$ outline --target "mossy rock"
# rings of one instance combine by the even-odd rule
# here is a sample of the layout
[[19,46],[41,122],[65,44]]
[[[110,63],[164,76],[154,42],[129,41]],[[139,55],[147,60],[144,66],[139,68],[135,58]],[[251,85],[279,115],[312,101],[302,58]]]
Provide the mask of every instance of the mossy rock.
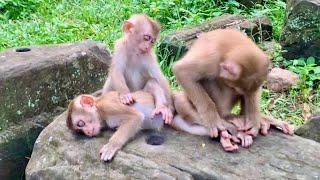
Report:
[[25,118],[29,118],[44,112],[51,112],[55,107],[60,106],[65,107],[70,99],[76,95],[82,93],[89,93],[101,88],[105,80],[111,57],[110,54],[103,45],[89,40],[87,41],[57,45],[43,46],[35,46],[29,47],[32,51],[24,52],[16,52],[15,48],[8,49],[0,53],[0,103],[0,131],[6,128],[11,123],[17,123]]
[[290,59],[296,58],[304,56],[304,57],[313,56],[320,60],[320,0],[288,0],[287,3],[286,15],[284,20],[284,24],[282,29],[282,33],[280,38],[280,42],[283,47],[284,52],[283,56]]

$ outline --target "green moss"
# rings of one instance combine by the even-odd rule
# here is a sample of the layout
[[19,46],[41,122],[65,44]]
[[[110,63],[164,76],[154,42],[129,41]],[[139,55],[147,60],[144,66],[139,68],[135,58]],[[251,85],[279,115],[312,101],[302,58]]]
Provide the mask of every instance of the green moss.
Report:
[[95,61],[89,62],[88,56],[80,56],[77,60],[65,67],[65,65],[51,67],[34,71],[31,76],[26,76],[24,75],[7,80],[4,84],[4,89],[0,90],[1,95],[0,100],[5,103],[0,104],[1,119],[0,120],[0,128],[5,128],[9,122],[18,122],[24,118],[31,117],[45,111],[46,112],[50,112],[57,106],[65,107],[70,99],[71,99],[76,95],[82,93],[89,93],[94,91],[97,89],[102,87],[106,76],[106,70],[99,62]]

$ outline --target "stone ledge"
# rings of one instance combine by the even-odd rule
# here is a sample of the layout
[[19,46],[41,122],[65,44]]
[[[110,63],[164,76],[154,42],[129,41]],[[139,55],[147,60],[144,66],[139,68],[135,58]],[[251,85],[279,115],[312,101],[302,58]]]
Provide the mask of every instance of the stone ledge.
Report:
[[45,126],[47,126],[53,120],[55,116],[62,113],[64,108],[57,108],[51,113],[42,113],[39,115],[32,118],[27,119],[22,123],[12,125],[5,130],[0,132],[0,179],[20,179],[23,177],[24,173],[23,173],[28,161],[28,157],[31,155],[34,143],[36,139]]
[[89,138],[71,133],[67,128],[65,123],[66,113],[64,113],[42,131],[35,144],[32,155],[26,170],[26,179],[123,179],[127,178],[138,179],[148,179],[153,178],[164,179],[316,179],[320,177],[320,156],[319,152],[320,144],[314,141],[302,138],[298,136],[289,136],[273,131],[268,136],[264,137],[259,136],[255,141],[252,147],[248,149],[242,149],[237,153],[228,153],[224,152],[218,142],[205,137],[195,136],[165,128],[167,135],[167,140],[162,146],[152,146],[145,143],[145,136],[141,133],[132,141],[127,144],[124,149],[119,152],[111,163],[106,164],[101,162],[98,155],[99,150],[107,141],[112,132],[104,132],[102,135],[95,138]]
[[243,16],[226,14],[212,19],[198,25],[184,28],[180,30],[174,31],[164,36],[161,42],[160,47],[161,51],[168,50],[169,54],[177,56],[176,53],[182,54],[187,51],[190,46],[200,33],[210,31],[215,29],[224,28],[233,28],[238,29],[243,31],[250,37],[258,41],[270,40],[272,35],[272,28],[271,21],[266,16],[258,17],[249,20],[244,18]]
[[89,40],[81,42],[69,43],[59,45],[37,46],[31,46],[31,51],[27,52],[16,52],[14,48],[8,49],[0,53],[0,102],[5,102],[0,104],[0,131],[13,122],[17,123],[23,119],[35,116],[43,112],[50,112],[57,106],[66,106],[68,100],[81,93],[89,93],[102,87],[105,80],[111,57],[110,53],[106,49],[103,45]]

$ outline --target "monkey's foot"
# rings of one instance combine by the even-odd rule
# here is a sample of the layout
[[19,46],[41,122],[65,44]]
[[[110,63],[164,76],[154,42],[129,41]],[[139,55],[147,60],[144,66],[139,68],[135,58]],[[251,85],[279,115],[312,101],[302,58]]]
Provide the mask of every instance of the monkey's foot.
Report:
[[237,144],[236,146],[236,143],[240,143],[239,139],[236,137],[229,134],[228,131],[224,130],[225,131],[221,131],[220,136],[220,142],[224,150],[228,152],[234,152],[238,150],[239,148]]
[[225,138],[221,137],[220,140],[220,142],[223,148],[226,152],[235,152],[239,149],[238,145],[232,143],[231,139],[227,138]]
[[114,156],[115,154],[120,148],[116,146],[111,144],[112,143],[109,143],[105,145],[100,149],[99,153],[100,155],[100,159],[105,162],[110,162]]
[[294,133],[294,127],[286,122],[284,121],[279,120],[269,116],[264,116],[261,121],[261,126],[260,133],[263,135],[267,135],[269,130],[271,126],[276,128],[283,132],[285,134],[293,135]]
[[248,148],[253,144],[253,136],[247,134],[243,132],[238,132],[237,137],[240,139],[241,143],[241,147]]

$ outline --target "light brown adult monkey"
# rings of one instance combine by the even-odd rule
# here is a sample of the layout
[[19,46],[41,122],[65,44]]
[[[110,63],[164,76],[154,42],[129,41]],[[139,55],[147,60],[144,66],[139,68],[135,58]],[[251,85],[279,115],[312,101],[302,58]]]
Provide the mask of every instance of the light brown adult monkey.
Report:
[[124,36],[116,41],[113,56],[112,64],[110,68],[109,75],[103,88],[103,93],[106,93],[110,91],[116,91],[120,92],[120,98],[122,103],[127,104],[133,103],[135,99],[132,95],[132,92],[142,90],[151,93],[155,99],[155,108],[151,114],[152,117],[157,114],[161,113],[166,124],[170,124],[173,117],[173,108],[170,89],[168,82],[162,73],[158,64],[156,56],[152,49],[152,47],[158,36],[160,29],[159,23],[147,16],[142,14],[137,14],[131,16],[128,20],[124,21],[123,26]]
[[251,135],[255,136],[258,134],[261,124],[261,115],[259,109],[260,88],[267,75],[270,62],[262,50],[257,47],[255,43],[244,34],[236,30],[230,29],[220,29],[204,33],[195,41],[188,52],[173,67],[173,72],[176,77],[178,82],[183,88],[188,97],[199,113],[201,121],[198,123],[210,128],[211,136],[217,137],[220,131],[227,130],[228,122],[224,120],[230,113],[233,106],[239,101],[241,101],[241,115],[244,115],[244,126],[240,129]]
[[[187,97],[184,92],[173,92],[173,100],[177,115],[175,115],[173,120],[172,125],[175,129],[187,132],[191,134],[203,136],[210,136],[210,131],[208,127],[199,124],[202,120],[200,119],[200,115]],[[231,129],[231,135],[230,137],[226,131],[223,131],[220,135],[220,142],[225,151],[232,152],[238,150],[236,143],[241,143],[241,147],[249,147],[253,142],[252,136],[246,134],[245,132],[234,129]],[[263,135],[267,135],[270,126],[280,129],[283,133],[293,135],[294,131],[293,127],[286,122],[275,119],[271,117],[263,116],[261,122],[261,126],[260,133]],[[239,129],[243,129],[245,121],[243,116],[239,115],[230,115],[225,117],[225,119],[235,125]]]
[[132,93],[132,97],[137,101],[131,106],[125,105],[120,102],[120,94],[114,90],[113,92],[109,92],[99,97],[94,97],[94,96],[85,94],[77,96],[74,100],[71,101],[68,107],[68,111],[66,123],[68,128],[76,132],[85,134],[87,136],[92,137],[98,135],[100,131],[103,127],[117,128],[116,132],[112,136],[107,144],[102,147],[100,151],[100,158],[104,161],[110,161],[114,156],[116,152],[124,146],[126,142],[142,129],[160,129],[164,124],[161,116],[155,116],[152,120],[149,115],[154,108],[154,101],[153,97],[150,93],[139,91]]

